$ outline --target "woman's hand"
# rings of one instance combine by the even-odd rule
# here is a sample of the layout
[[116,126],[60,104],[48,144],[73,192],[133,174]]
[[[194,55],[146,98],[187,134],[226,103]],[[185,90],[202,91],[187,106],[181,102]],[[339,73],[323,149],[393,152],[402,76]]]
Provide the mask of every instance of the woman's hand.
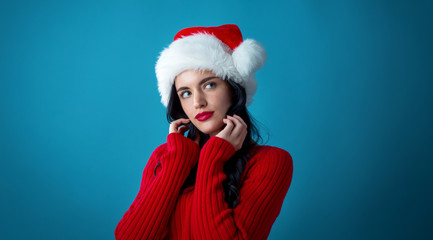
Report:
[[188,129],[188,127],[183,124],[186,124],[190,122],[190,120],[188,119],[180,118],[170,123],[169,131],[169,135],[171,133],[179,133],[183,135]]
[[223,130],[216,135],[216,136],[226,140],[231,143],[234,147],[237,152],[242,146],[244,141],[247,134],[247,126],[245,122],[244,122],[242,118],[235,114],[236,115],[231,116],[227,116],[227,118],[223,119],[223,121],[226,125]]

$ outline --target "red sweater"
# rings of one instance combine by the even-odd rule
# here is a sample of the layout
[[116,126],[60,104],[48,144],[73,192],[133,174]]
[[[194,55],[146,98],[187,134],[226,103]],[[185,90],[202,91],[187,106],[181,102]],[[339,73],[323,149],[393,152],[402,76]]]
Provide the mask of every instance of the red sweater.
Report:
[[[144,170],[140,189],[134,201],[117,226],[115,232],[116,239],[217,239],[225,240],[242,239],[267,239],[274,222],[279,214],[286,194],[291,183],[293,168],[292,159],[289,153],[279,148],[268,146],[257,146],[251,150],[252,156],[242,174],[240,188],[240,202],[235,209],[230,209],[224,198],[225,194],[222,183],[227,178],[223,170],[224,164],[235,152],[234,147],[227,141],[218,137],[211,137],[201,150],[195,142],[178,133],[172,133],[167,136],[167,143],[160,146],[153,152]],[[181,187],[192,169],[198,162],[196,185],[189,187],[181,192]],[[161,162],[156,171],[156,178],[153,172],[159,161]]]

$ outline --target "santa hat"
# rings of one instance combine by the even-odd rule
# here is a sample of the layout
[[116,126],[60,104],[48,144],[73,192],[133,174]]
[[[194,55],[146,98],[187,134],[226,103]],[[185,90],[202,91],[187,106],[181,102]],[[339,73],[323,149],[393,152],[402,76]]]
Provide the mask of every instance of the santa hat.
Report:
[[176,76],[181,73],[187,70],[210,70],[218,76],[225,80],[230,79],[245,88],[247,97],[246,106],[252,102],[252,98],[257,88],[257,83],[255,79],[255,72],[264,65],[266,58],[266,53],[264,48],[261,44],[254,40],[250,39],[243,40],[242,35],[237,25],[230,24],[214,27],[193,27],[183,29],[177,33],[172,43],[161,52],[155,67],[158,83],[158,87],[161,97],[161,102],[167,107],[171,91]]

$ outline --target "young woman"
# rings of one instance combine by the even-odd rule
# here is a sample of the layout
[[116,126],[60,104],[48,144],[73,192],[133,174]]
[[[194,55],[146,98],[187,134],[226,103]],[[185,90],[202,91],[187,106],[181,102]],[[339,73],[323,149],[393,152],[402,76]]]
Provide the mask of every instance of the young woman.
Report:
[[251,39],[243,40],[239,28],[235,25],[223,25],[218,27],[195,27],[183,29],[176,35],[173,43],[161,53],[156,66],[156,71],[162,102],[167,108],[167,117],[170,123],[167,141],[154,150],[144,170],[140,189],[134,201],[117,226],[115,232],[116,239],[266,239],[280,211],[291,182],[293,167],[290,154],[280,148],[256,144],[261,135],[251,120],[246,107],[250,104],[257,85],[254,74],[266,61],[265,49],[257,42]]

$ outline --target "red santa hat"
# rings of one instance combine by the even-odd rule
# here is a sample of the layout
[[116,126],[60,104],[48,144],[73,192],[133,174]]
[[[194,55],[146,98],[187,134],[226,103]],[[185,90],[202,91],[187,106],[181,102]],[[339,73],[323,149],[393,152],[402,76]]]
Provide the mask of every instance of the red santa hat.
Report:
[[257,88],[257,83],[255,79],[255,72],[263,66],[267,57],[266,52],[263,46],[255,40],[249,39],[243,40],[242,35],[237,25],[230,24],[214,27],[193,27],[183,29],[177,33],[172,43],[161,52],[155,67],[158,83],[158,87],[161,97],[161,101],[166,107],[168,104],[171,90],[176,76],[181,73],[187,70],[211,70],[219,77],[225,80],[230,79],[244,87],[246,91],[247,99],[246,103],[247,107],[252,101],[252,98]]

